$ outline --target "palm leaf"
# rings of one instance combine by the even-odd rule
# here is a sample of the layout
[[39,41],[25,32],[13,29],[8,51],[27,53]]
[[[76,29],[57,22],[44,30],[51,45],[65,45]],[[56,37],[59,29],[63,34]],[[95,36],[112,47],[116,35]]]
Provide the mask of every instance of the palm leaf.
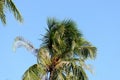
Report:
[[71,64],[66,66],[65,68],[65,72],[64,72],[66,75],[67,80],[69,79],[72,80],[88,80],[87,76],[83,68],[82,67],[77,65],[73,63],[71,63]]
[[15,19],[16,19],[20,22],[23,22],[23,19],[20,13],[16,7],[12,0],[0,0],[0,18],[3,24],[6,24],[6,16],[5,12],[8,8],[10,12],[11,11],[14,15]]
[[0,18],[3,24],[6,24],[6,19],[4,11],[4,1],[0,0]]
[[52,80],[88,80],[88,78],[83,68],[82,67],[77,65],[73,63],[71,63],[67,65],[64,65],[58,69],[58,68],[55,70],[53,75],[54,75],[52,78]]
[[46,73],[47,72],[43,69],[45,68],[43,68],[39,65],[37,64],[35,64],[29,68],[24,74],[23,76],[23,80],[43,80],[44,76]]
[[90,44],[91,43],[87,41],[83,38],[79,38],[77,42],[74,44],[76,45],[74,49],[75,54],[77,54],[80,58],[85,59],[90,58],[91,59],[95,59],[96,55],[96,51],[97,51],[96,47],[94,47],[94,46]]
[[48,50],[46,48],[42,47],[43,48],[40,48],[37,56],[38,62],[38,64],[41,64],[44,68],[45,66],[46,70],[49,70],[49,66],[51,65],[51,56],[49,54]]
[[53,80],[66,80],[66,78],[65,74],[61,71],[57,69],[54,75],[57,75],[53,77]]
[[91,57],[89,58],[94,59],[96,56],[96,48],[92,46],[86,46],[78,48],[80,49],[80,52],[84,59],[85,57],[85,59],[89,57]]
[[18,21],[23,22],[23,21],[22,17],[20,13],[15,5],[12,0],[5,0],[5,4],[8,9],[13,12],[14,16]]
[[19,36],[15,38],[13,46],[13,50],[16,51],[16,49],[20,47],[24,47],[29,51],[33,53],[34,53],[35,57],[37,55],[38,51],[38,49],[35,49],[33,45],[31,44],[32,43],[26,40],[22,37]]

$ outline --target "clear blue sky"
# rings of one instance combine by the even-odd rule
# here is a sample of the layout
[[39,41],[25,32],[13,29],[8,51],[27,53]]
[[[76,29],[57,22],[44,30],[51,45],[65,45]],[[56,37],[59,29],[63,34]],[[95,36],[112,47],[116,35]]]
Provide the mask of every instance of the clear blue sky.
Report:
[[17,36],[22,36],[32,42],[36,48],[39,48],[41,41],[37,40],[42,38],[43,37],[39,35],[45,33],[45,28],[47,27],[46,20],[49,17],[54,17],[61,20],[66,18],[70,18],[74,20],[77,24],[79,29],[81,30],[84,35],[85,38],[98,48],[98,54],[96,60],[89,62],[94,66],[95,74],[93,75],[89,73],[88,74],[89,80],[120,80],[120,73],[119,75],[120,69],[120,18],[120,1],[118,0],[30,0],[32,1],[26,0],[13,0],[16,4],[16,5],[22,14],[24,18],[24,22],[23,24],[19,24],[13,17],[10,13],[6,11],[7,17],[7,25],[4,27],[0,21],[0,80],[21,80],[22,76],[26,69],[27,69],[36,62],[36,58],[28,52],[27,51],[26,49],[22,48],[18,48],[15,54],[12,50],[12,47],[14,39]]

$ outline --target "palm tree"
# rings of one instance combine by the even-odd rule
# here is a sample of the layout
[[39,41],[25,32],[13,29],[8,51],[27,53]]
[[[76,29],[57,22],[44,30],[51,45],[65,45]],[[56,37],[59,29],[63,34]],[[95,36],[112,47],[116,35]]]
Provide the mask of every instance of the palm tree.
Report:
[[6,19],[5,10],[7,10],[7,9],[11,11],[14,15],[15,18],[20,22],[24,21],[23,20],[22,17],[20,13],[16,7],[12,0],[0,0],[0,18],[3,24],[6,24]]
[[85,61],[88,59],[95,59],[96,55],[96,47],[93,46],[87,41],[83,38],[81,32],[76,28],[76,24],[71,20],[67,20],[59,21],[55,19],[48,19],[48,23],[47,21],[48,27],[47,32],[42,40],[43,42],[40,48],[39,49],[35,49],[30,42],[27,41],[21,37],[17,37],[15,40],[15,49],[18,47],[23,46],[27,48],[29,50],[35,53],[35,55],[37,58],[37,64],[35,64],[28,69],[24,74],[23,76],[23,80],[88,80],[88,78],[84,70],[84,68],[88,69],[88,70],[90,69],[88,65],[86,65]]

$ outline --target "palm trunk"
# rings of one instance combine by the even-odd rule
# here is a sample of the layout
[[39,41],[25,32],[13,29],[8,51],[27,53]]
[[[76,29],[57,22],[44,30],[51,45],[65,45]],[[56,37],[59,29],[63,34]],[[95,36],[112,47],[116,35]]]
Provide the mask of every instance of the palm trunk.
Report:
[[52,80],[53,78],[54,70],[52,70],[51,69],[50,74],[49,80]]
[[49,80],[53,80],[54,72],[56,71],[55,66],[57,63],[59,59],[59,57],[55,57],[52,62],[53,62],[50,68],[50,75]]

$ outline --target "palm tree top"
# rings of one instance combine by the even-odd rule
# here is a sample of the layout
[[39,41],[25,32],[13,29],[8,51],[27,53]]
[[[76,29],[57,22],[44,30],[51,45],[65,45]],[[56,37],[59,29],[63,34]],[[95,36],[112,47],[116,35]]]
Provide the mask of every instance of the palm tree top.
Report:
[[[95,58],[96,54],[96,48],[89,43],[91,42],[86,41],[83,37],[82,33],[77,29],[77,24],[76,26],[75,22],[70,19],[62,20],[64,21],[59,21],[53,18],[54,19],[48,19],[47,21],[48,27],[46,35],[44,36],[43,43],[49,50],[50,52],[51,50],[51,55],[61,55],[62,57],[62,54],[65,55],[69,56],[67,55],[71,54],[69,55],[73,54],[78,56],[78,55],[82,58],[86,58],[90,57],[91,59]],[[95,53],[93,54],[90,53]]]
[[[35,64],[28,69],[23,76],[23,80],[89,80],[84,70],[84,68],[89,70],[92,72],[90,68],[85,62],[88,58],[91,59],[95,59],[96,55],[96,47],[95,47],[89,42],[84,39],[82,34],[77,28],[77,24],[76,26],[75,22],[70,19],[68,19],[61,21],[54,19],[50,19],[50,17],[47,21],[48,27],[46,30],[47,31],[42,40],[43,40],[42,46],[38,49],[35,49],[33,45],[32,47],[32,44],[21,37],[17,37],[15,40],[15,49],[18,47],[24,46],[25,47],[29,50],[36,53],[37,60],[37,64]],[[49,79],[47,78],[49,77]],[[48,75],[49,73],[49,76]]]

